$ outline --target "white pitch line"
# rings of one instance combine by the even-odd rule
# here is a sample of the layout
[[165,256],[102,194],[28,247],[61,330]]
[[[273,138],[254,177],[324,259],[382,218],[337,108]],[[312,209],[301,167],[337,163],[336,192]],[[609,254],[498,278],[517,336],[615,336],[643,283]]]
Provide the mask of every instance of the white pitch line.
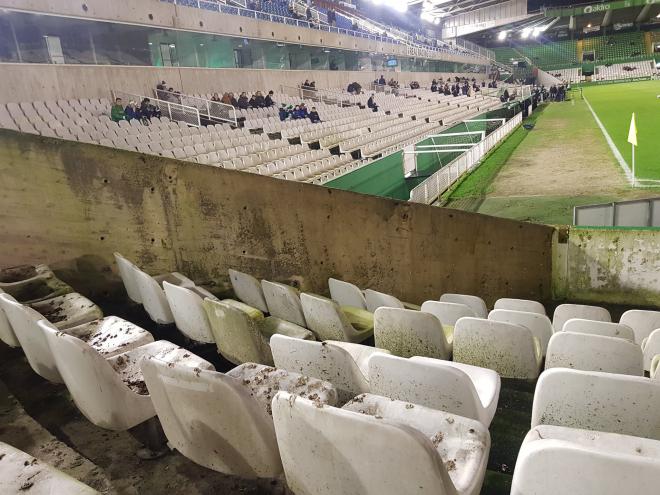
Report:
[[603,134],[610,148],[618,162],[625,174],[631,185],[633,185],[633,180],[632,173],[630,168],[611,138],[606,129],[600,120],[585,96],[584,99],[595,120]]

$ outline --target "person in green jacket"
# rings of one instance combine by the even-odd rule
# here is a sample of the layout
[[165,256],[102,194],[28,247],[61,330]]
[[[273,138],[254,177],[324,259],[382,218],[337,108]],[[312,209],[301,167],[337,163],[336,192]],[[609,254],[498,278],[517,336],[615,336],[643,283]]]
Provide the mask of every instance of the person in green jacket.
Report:
[[115,103],[111,108],[111,119],[116,122],[118,122],[125,119],[125,115],[124,108],[122,104],[122,98],[116,98]]

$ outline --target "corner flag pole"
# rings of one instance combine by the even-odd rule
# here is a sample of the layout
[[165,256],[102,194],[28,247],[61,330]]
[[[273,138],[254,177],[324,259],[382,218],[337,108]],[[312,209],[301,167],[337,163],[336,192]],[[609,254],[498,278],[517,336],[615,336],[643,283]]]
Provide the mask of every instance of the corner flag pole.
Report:
[[635,161],[635,148],[637,145],[637,132],[634,112],[633,112],[631,121],[630,126],[628,138],[628,142],[631,143],[632,149],[632,182],[633,188],[636,187]]

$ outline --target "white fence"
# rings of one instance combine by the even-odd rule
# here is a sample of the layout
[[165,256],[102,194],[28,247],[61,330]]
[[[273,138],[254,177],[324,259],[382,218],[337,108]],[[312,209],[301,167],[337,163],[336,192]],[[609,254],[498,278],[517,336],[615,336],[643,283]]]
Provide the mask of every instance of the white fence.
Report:
[[121,91],[112,90],[113,98],[122,98],[123,105],[127,105],[130,101],[135,101],[138,107],[139,107],[144,98],[148,98],[151,104],[158,108],[161,112],[161,116],[166,117],[173,121],[186,122],[188,125],[200,127],[201,123],[199,110],[197,108],[184,105],[155,98],[138,95]]
[[518,113],[511,119],[464,153],[432,175],[413,189],[410,194],[410,201],[418,203],[431,204],[445,191],[464,174],[476,168],[484,156],[522,123],[522,113]]
[[602,204],[579,206],[574,207],[574,225],[594,227],[602,226],[617,227],[660,227],[660,198],[645,199]]
[[231,124],[237,126],[237,120],[236,111],[233,106],[199,97],[195,96],[161,90],[154,90],[155,96],[161,100],[196,108],[199,112],[201,119],[206,118],[213,123],[218,123],[217,121]]
[[317,102],[322,102],[331,105],[336,105],[342,107],[354,105],[359,103],[359,97],[345,93],[316,88],[306,88],[282,85],[280,87],[281,93],[288,96],[300,98],[301,100],[308,99]]

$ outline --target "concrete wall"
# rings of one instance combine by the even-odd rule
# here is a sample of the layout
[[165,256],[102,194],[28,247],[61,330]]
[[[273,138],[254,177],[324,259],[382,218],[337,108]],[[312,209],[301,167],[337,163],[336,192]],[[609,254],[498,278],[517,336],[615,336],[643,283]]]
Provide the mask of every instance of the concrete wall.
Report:
[[303,289],[326,293],[328,276],[340,277],[362,286],[383,290],[415,303],[438,297],[442,292],[455,291],[482,295],[490,304],[498,297],[509,296],[548,300],[551,292],[551,228],[463,212],[391,200],[112,149],[1,130],[0,135],[0,174],[3,184],[0,200],[0,224],[3,228],[0,267],[29,262],[48,262],[78,289],[92,296],[118,280],[112,258],[113,251],[121,252],[152,273],[176,269],[198,280],[215,278],[226,281],[226,268],[233,267],[276,280],[298,280]]
[[580,301],[598,304],[604,303],[656,307],[660,307],[660,236],[657,229],[575,228],[558,230],[553,242],[553,290],[555,299]]
[[[114,66],[30,64],[0,64],[0,103],[75,98],[108,97],[113,89],[150,96],[158,81],[165,80],[171,86],[189,94],[231,91],[279,90],[280,85],[297,86],[307,79],[314,80],[319,88],[345,88],[349,82],[356,81],[366,87],[381,74],[373,71],[281,70],[251,69],[216,69]],[[453,76],[474,78],[476,74],[451,74],[412,72],[386,72],[387,79],[394,77],[404,86],[414,80],[428,86],[433,78]]]

